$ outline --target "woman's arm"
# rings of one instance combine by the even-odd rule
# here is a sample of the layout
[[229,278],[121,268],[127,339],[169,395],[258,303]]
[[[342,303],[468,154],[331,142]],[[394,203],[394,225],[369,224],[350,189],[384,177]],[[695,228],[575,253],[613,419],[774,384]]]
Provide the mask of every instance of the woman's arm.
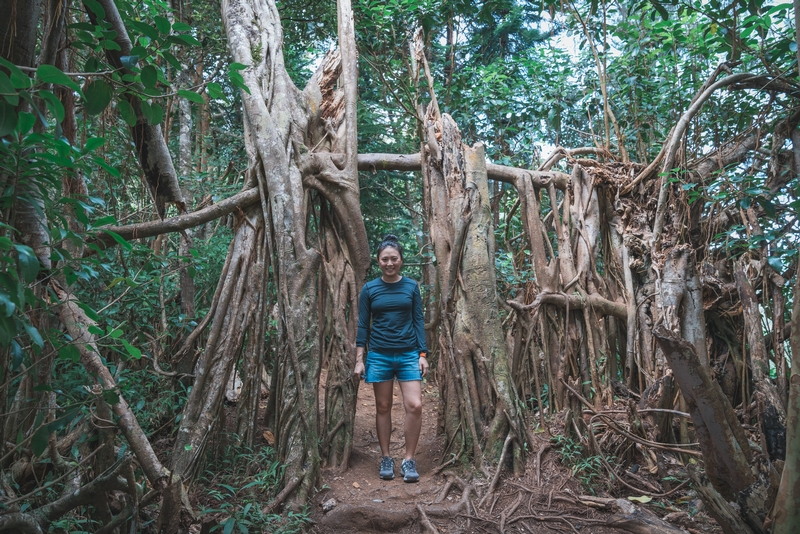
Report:
[[356,343],[356,362],[353,373],[360,376],[365,372],[364,356],[366,345],[369,339],[370,321],[371,310],[368,284],[365,284],[362,288],[359,298],[359,306],[358,325]]
[[418,283],[416,284],[412,295],[412,315],[413,327],[416,333],[418,346],[417,350],[421,353],[427,353],[426,337],[424,327],[424,318],[422,308],[421,294]]

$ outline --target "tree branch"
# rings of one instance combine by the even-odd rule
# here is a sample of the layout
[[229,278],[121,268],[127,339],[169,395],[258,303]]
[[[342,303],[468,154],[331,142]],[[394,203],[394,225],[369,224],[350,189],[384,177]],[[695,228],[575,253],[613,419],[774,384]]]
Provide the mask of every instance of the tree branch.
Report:
[[[183,230],[195,227],[227,215],[240,208],[242,209],[258,202],[259,196],[258,188],[250,188],[215,204],[197,211],[167,219],[122,226],[105,226],[98,228],[99,236],[95,241],[89,242],[103,249],[113,246],[116,242],[109,232],[112,232],[127,240],[132,239],[140,239]],[[87,251],[87,254],[92,254],[92,251]]]

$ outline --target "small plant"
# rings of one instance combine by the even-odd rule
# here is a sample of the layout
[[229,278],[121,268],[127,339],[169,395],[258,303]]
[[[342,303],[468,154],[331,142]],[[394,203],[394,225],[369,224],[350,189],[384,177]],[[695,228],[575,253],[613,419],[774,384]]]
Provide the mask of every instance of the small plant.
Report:
[[[601,458],[596,455],[587,455],[585,448],[581,443],[569,437],[560,435],[553,438],[553,442],[557,451],[561,457],[561,462],[571,470],[572,476],[579,480],[585,489],[593,494],[595,493],[595,486],[598,481],[603,480],[603,466]],[[615,459],[612,457],[607,459],[612,463]]]
[[232,434],[227,441],[234,444],[226,447],[221,455],[212,461],[201,478],[202,485],[208,488],[205,492],[206,501],[214,500],[211,506],[200,506],[202,515],[215,514],[221,516],[221,522],[211,531],[223,534],[231,534],[235,532],[246,534],[268,532],[278,534],[292,534],[304,531],[310,522],[307,510],[299,513],[289,512],[285,517],[275,514],[268,514],[263,511],[264,504],[268,503],[278,487],[283,476],[284,467],[275,458],[274,448],[268,447],[259,447],[254,449],[236,444],[240,440]]

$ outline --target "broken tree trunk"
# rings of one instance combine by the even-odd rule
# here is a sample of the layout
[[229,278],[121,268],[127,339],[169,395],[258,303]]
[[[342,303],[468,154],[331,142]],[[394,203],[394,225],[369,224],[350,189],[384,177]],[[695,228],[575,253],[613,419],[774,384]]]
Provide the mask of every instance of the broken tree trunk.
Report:
[[[762,525],[772,504],[776,477],[771,474],[773,470],[767,459],[750,465],[752,458],[748,441],[733,409],[718,383],[711,378],[700,362],[692,345],[666,329],[662,324],[653,329],[653,334],[671,368],[687,402],[705,463],[705,475],[712,484],[705,487],[698,475],[693,475],[698,488],[706,487],[700,493],[710,512],[726,533],[734,534],[742,531],[740,524],[745,524],[755,533],[764,532]],[[729,500],[738,503],[738,512],[728,505]]]
[[786,417],[787,427],[786,457],[773,511],[773,534],[788,534],[800,531],[800,350],[800,308],[797,304],[800,300],[800,277],[797,277],[794,290],[794,303],[791,322],[792,328],[790,339],[792,357],[791,374],[789,380],[789,393]]
[[777,388],[770,377],[770,364],[765,343],[758,298],[745,273],[742,262],[735,262],[734,276],[741,301],[744,318],[746,338],[748,342],[753,384],[753,396],[757,403],[758,417],[767,446],[770,460],[784,460],[786,453],[786,415]]
[[449,448],[445,455],[472,452],[475,462],[494,461],[500,457],[506,437],[511,431],[516,435],[518,447],[525,439],[524,424],[518,411],[518,402],[509,367],[497,301],[494,256],[493,230],[483,144],[471,148],[463,145],[457,126],[449,115],[437,116],[432,105],[426,119],[426,129],[429,133],[425,161],[433,192],[430,212],[432,216],[431,232],[437,259],[437,276],[441,293],[439,302],[442,331],[440,339],[440,385],[444,400],[444,422]]

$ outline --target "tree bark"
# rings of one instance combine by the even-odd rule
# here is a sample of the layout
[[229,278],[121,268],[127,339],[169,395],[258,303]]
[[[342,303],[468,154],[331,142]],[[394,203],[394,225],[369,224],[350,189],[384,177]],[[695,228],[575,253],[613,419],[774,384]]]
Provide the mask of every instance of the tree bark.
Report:
[[792,310],[790,342],[792,357],[791,374],[789,380],[789,400],[786,413],[786,457],[773,512],[773,534],[790,534],[800,531],[800,355],[800,308],[797,304],[800,300],[800,277],[797,277],[794,289],[794,305]]
[[518,401],[510,371],[497,303],[492,219],[483,145],[479,144],[472,148],[463,145],[459,131],[449,114],[439,117],[429,111],[426,130],[437,134],[429,135],[425,158],[433,192],[431,232],[437,258],[437,272],[441,295],[439,302],[444,334],[440,341],[440,385],[445,403],[445,430],[450,448],[446,453],[460,454],[462,450],[472,451],[475,462],[494,461],[500,456],[507,435],[512,431],[518,437],[518,447],[527,437],[519,434],[524,424],[518,411]]

